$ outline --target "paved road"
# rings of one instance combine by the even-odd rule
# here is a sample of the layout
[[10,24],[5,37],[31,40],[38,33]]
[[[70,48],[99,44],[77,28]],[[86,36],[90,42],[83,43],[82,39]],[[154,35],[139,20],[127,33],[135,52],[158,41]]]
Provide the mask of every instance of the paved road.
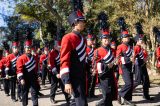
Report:
[[[152,84],[150,89],[150,93],[152,97],[155,97],[155,100],[152,102],[145,100],[142,98],[142,86],[138,86],[138,89],[137,87],[133,94],[133,102],[139,106],[160,106],[160,86],[155,84]],[[52,104],[49,99],[49,97],[50,87],[48,83],[47,86],[44,88],[42,88],[41,92],[45,94],[46,95],[40,98],[39,99],[39,106],[65,106],[65,103],[63,94],[61,94],[61,91],[56,93],[59,95],[56,95],[56,100],[59,102],[56,104]],[[0,91],[0,106],[22,106],[20,102],[12,102],[9,95],[9,97],[6,97],[3,91]],[[89,106],[95,106],[95,103],[99,100],[101,99],[101,94],[99,90],[100,89],[96,89],[96,96],[97,94],[99,98],[94,100],[95,99],[90,99],[88,100],[89,104]],[[116,102],[118,101],[115,101],[113,102],[114,106],[121,106]],[[32,106],[32,102],[31,99],[29,99],[29,105],[27,106]],[[30,93],[29,96],[30,97]]]

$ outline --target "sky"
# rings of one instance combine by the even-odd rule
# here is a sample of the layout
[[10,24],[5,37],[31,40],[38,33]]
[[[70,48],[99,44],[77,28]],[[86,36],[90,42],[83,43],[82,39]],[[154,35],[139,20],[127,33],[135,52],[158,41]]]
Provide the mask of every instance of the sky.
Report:
[[15,4],[13,0],[1,0],[0,3],[0,27],[3,26],[7,26],[3,19],[2,15],[8,15],[6,16],[12,15],[14,10]]

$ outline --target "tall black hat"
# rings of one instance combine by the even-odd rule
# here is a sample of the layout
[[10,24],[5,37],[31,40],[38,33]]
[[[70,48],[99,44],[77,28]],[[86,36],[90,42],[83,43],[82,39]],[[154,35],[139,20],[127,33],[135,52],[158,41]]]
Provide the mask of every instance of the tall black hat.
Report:
[[153,31],[154,32],[156,36],[156,40],[159,44],[160,42],[160,32],[158,28],[156,27],[155,28],[154,26]]
[[25,46],[32,46],[32,33],[31,28],[27,28],[26,31],[26,37]]
[[121,38],[129,37],[129,34],[127,29],[127,25],[125,21],[124,17],[119,17],[117,22],[120,27],[121,34],[120,37]]
[[73,26],[75,22],[80,21],[85,21],[85,17],[83,15],[83,4],[81,0],[71,0],[71,2],[73,6],[73,13],[72,11],[68,18],[68,21],[71,26]]
[[94,24],[93,23],[89,23],[91,24],[89,25],[87,30],[88,34],[86,38],[88,40],[94,40],[95,39],[95,35],[93,33]]
[[109,30],[109,26],[108,21],[107,23],[108,18],[107,14],[103,11],[99,13],[98,16],[99,23],[100,27],[100,36],[101,40],[103,38],[111,38]]
[[64,27],[61,27],[57,32],[57,38],[55,40],[54,44],[58,46],[59,47],[61,47],[61,41],[64,35],[65,35],[65,31],[66,31]]
[[137,22],[135,25],[135,26],[137,33],[135,37],[134,38],[135,41],[142,40],[143,40],[144,35],[143,28],[140,22]]
[[5,41],[3,41],[3,47],[6,53],[9,53],[9,50],[10,48],[7,42]]
[[19,30],[17,28],[13,37],[15,38],[13,38],[12,47],[18,47],[19,45]]

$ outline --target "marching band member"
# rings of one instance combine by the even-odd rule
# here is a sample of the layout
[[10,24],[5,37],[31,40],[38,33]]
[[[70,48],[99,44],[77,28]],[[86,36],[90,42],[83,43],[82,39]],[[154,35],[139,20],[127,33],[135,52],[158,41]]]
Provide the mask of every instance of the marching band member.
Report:
[[142,84],[143,86],[143,97],[148,100],[152,100],[152,97],[151,99],[149,95],[149,91],[150,83],[149,78],[146,66],[145,64],[146,64],[145,60],[142,46],[143,44],[143,37],[144,37],[141,23],[136,23],[135,28],[136,26],[137,34],[135,37],[136,45],[134,48],[134,56],[133,56],[135,67],[135,76],[134,87],[135,89],[138,85]]
[[9,93],[10,93],[10,89],[8,88],[10,88],[9,84],[10,86],[8,76],[6,71],[5,71],[7,60],[6,58],[9,54],[9,48],[10,48],[8,44],[6,44],[8,43],[4,41],[3,44],[5,51],[4,52],[4,56],[1,61],[2,65],[2,69],[3,77],[5,77],[5,79],[3,81],[4,91],[6,95],[6,96],[10,96]]
[[60,59],[61,63],[60,64],[60,76],[62,80],[65,85],[65,91],[70,94],[73,92],[74,98],[75,98],[76,106],[86,106],[88,105],[87,102],[85,89],[87,88],[85,87],[86,81],[86,73],[84,69],[85,69],[86,48],[86,44],[85,40],[81,34],[79,33],[84,30],[85,26],[85,19],[81,11],[80,10],[76,10],[78,11],[75,11],[70,14],[68,19],[70,24],[73,28],[72,32],[67,34],[62,38],[60,54],[61,54]]
[[31,35],[32,33],[28,27],[27,32],[27,41],[26,39],[24,50],[25,48],[25,53],[21,55],[18,59],[16,63],[17,69],[17,77],[23,87],[22,88],[22,104],[23,106],[27,106],[28,104],[28,98],[29,88],[31,88],[31,93],[33,104],[33,106],[38,106],[38,86],[37,82],[38,78],[37,73],[37,66],[36,66],[37,64],[35,56],[34,57],[31,53],[32,41]]
[[101,41],[101,47],[97,48],[94,53],[94,60],[96,57],[97,68],[99,76],[100,82],[100,86],[102,90],[102,94],[103,96],[102,100],[101,100],[95,105],[98,106],[113,106],[112,101],[116,99],[117,99],[117,91],[118,93],[117,85],[114,73],[113,67],[114,63],[112,63],[114,60],[115,55],[115,51],[112,49],[111,49],[110,45],[111,37],[109,33],[109,28],[106,21],[107,19],[107,15],[103,12],[102,11],[99,15],[99,19],[101,24],[101,31],[100,35]]
[[[48,66],[51,70],[51,86],[50,95],[50,99],[52,103],[56,103],[55,96],[57,89],[58,82],[60,86],[63,94],[64,94],[67,104],[67,106],[69,106],[70,102],[70,98],[71,98],[68,93],[67,94],[64,90],[64,84],[63,84],[61,79],[60,78],[60,53],[59,51],[61,47],[60,43],[59,42],[61,41],[55,41],[55,44],[53,48],[49,54],[48,62]],[[59,32],[59,36],[61,32],[63,35],[65,32],[64,33],[62,28]]]
[[[88,97],[93,98],[97,98],[97,96],[95,96],[94,91],[95,91],[96,79],[96,74],[93,75],[92,68],[92,64],[94,52],[94,46],[93,48],[95,38],[93,34],[92,33],[92,29],[88,29],[87,43],[86,54],[87,54],[86,59],[87,63],[86,64],[87,77],[87,81],[85,82],[87,82],[86,89],[87,91],[86,92],[88,95]],[[91,27],[93,27],[92,25]]]
[[16,102],[17,101],[16,96],[16,85],[17,81],[16,72],[16,62],[19,56],[19,41],[18,36],[19,38],[19,34],[18,30],[16,30],[13,43],[12,44],[12,53],[7,56],[6,59],[6,69],[5,67],[6,76],[7,80],[9,77],[7,76],[15,76],[12,78],[10,78],[10,82],[11,96],[12,101]]
[[[121,27],[121,39],[122,43],[117,47],[116,56],[117,58],[120,57],[118,62],[121,66],[122,72],[122,77],[125,84],[121,89],[119,92],[119,96],[118,100],[120,104],[125,104],[134,105],[131,101],[132,100],[133,84],[133,79],[132,66],[132,62],[130,58],[131,58],[132,54],[132,47],[128,44],[130,40],[130,37],[126,28],[125,27],[125,21],[123,17],[120,17],[118,22]],[[124,99],[123,103],[122,103],[121,99]]]

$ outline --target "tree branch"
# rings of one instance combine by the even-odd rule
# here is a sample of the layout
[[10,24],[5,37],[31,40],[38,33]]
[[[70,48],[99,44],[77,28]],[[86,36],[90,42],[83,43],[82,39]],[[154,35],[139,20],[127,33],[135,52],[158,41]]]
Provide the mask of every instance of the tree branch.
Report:
[[41,0],[43,7],[50,11],[52,15],[56,17],[58,21],[59,20],[61,22],[62,22],[62,18],[61,17],[58,13],[56,9],[52,8],[52,6],[50,4],[49,0]]

